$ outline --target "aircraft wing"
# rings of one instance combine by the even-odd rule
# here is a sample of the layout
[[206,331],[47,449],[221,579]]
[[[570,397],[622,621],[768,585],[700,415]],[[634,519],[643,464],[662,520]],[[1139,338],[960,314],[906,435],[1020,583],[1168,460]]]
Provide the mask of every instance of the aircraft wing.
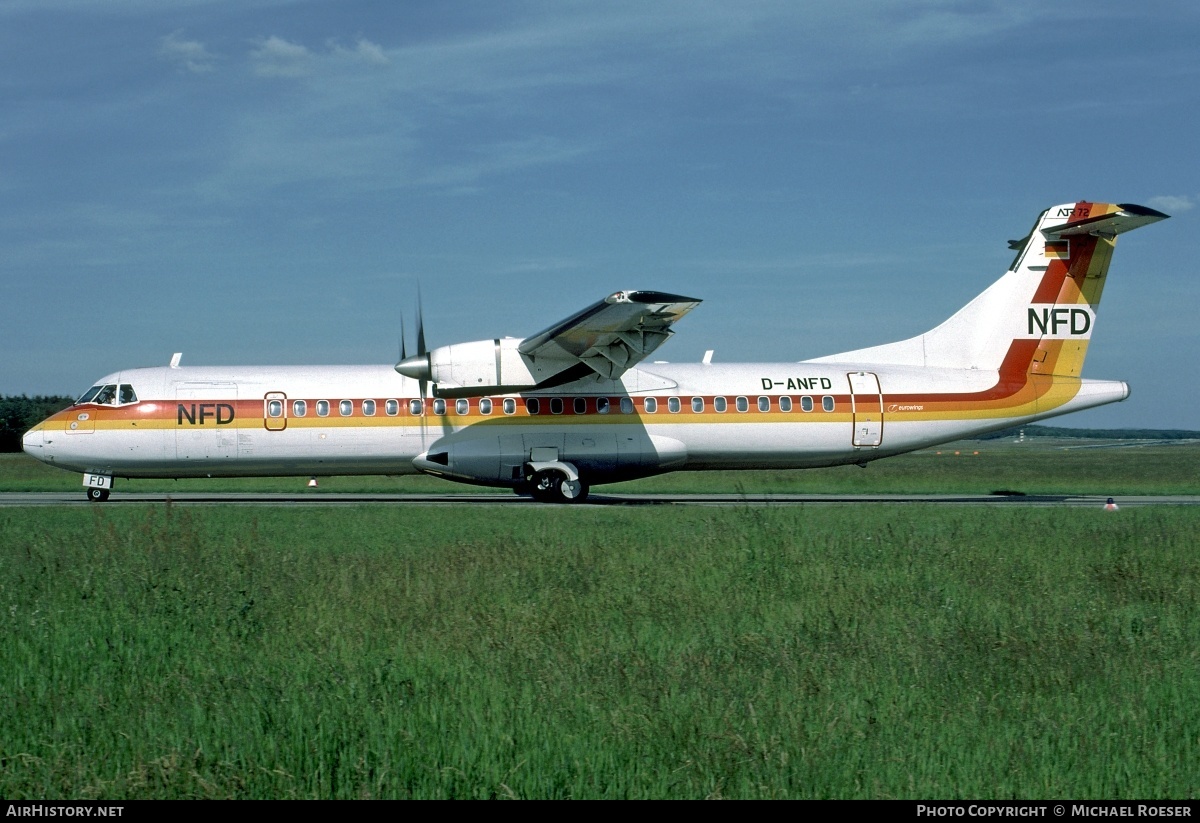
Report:
[[672,335],[671,325],[701,302],[697,299],[654,291],[622,291],[617,292],[544,330],[523,340],[518,346],[518,351],[533,360],[578,361],[605,378],[615,379],[649,355]]

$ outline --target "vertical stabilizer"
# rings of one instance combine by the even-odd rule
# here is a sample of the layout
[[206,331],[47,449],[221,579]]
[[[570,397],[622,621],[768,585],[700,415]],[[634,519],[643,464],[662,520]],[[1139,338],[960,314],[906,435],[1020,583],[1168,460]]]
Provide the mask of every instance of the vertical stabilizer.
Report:
[[866,363],[966,369],[1017,369],[1037,374],[1078,377],[1084,361],[1117,235],[1166,218],[1164,213],[1138,205],[1078,202],[1049,208],[1040,215],[1027,238],[1009,243],[1017,253],[1009,272],[946,321],[923,335],[899,342],[817,359],[812,362]]

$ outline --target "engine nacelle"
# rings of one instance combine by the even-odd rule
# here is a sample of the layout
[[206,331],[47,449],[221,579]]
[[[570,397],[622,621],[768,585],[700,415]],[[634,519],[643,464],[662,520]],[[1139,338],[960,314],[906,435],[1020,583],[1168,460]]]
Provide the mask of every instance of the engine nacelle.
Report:
[[516,338],[501,338],[448,345],[433,349],[425,355],[409,358],[396,365],[397,372],[414,379],[431,381],[435,386],[435,393],[441,396],[465,396],[526,390],[540,385],[576,365],[578,361],[543,357],[534,359],[517,350],[521,340]]

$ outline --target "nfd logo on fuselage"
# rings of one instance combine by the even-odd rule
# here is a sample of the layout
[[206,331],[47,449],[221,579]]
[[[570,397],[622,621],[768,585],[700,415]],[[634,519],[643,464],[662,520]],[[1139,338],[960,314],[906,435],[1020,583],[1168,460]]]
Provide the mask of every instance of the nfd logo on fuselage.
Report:
[[1027,314],[1027,336],[1033,338],[1054,338],[1089,337],[1094,321],[1094,312],[1089,308],[1082,306],[1065,307],[1049,305],[1050,306],[1029,306]]
[[234,407],[227,403],[195,403],[189,404],[177,403],[177,426],[185,426],[185,420],[188,425],[205,425],[211,420],[217,425],[225,425],[233,422],[235,416]]

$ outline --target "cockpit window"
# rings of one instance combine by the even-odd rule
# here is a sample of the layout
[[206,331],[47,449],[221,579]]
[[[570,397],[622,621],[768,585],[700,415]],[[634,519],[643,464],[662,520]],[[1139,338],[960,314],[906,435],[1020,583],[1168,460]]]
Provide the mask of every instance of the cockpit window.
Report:
[[128,384],[105,384],[94,386],[90,389],[76,401],[75,406],[89,403],[101,405],[123,405],[137,402],[137,396],[132,386]]
[[96,385],[91,388],[76,400],[75,405],[80,405],[91,402],[102,389],[106,387],[102,385]]

